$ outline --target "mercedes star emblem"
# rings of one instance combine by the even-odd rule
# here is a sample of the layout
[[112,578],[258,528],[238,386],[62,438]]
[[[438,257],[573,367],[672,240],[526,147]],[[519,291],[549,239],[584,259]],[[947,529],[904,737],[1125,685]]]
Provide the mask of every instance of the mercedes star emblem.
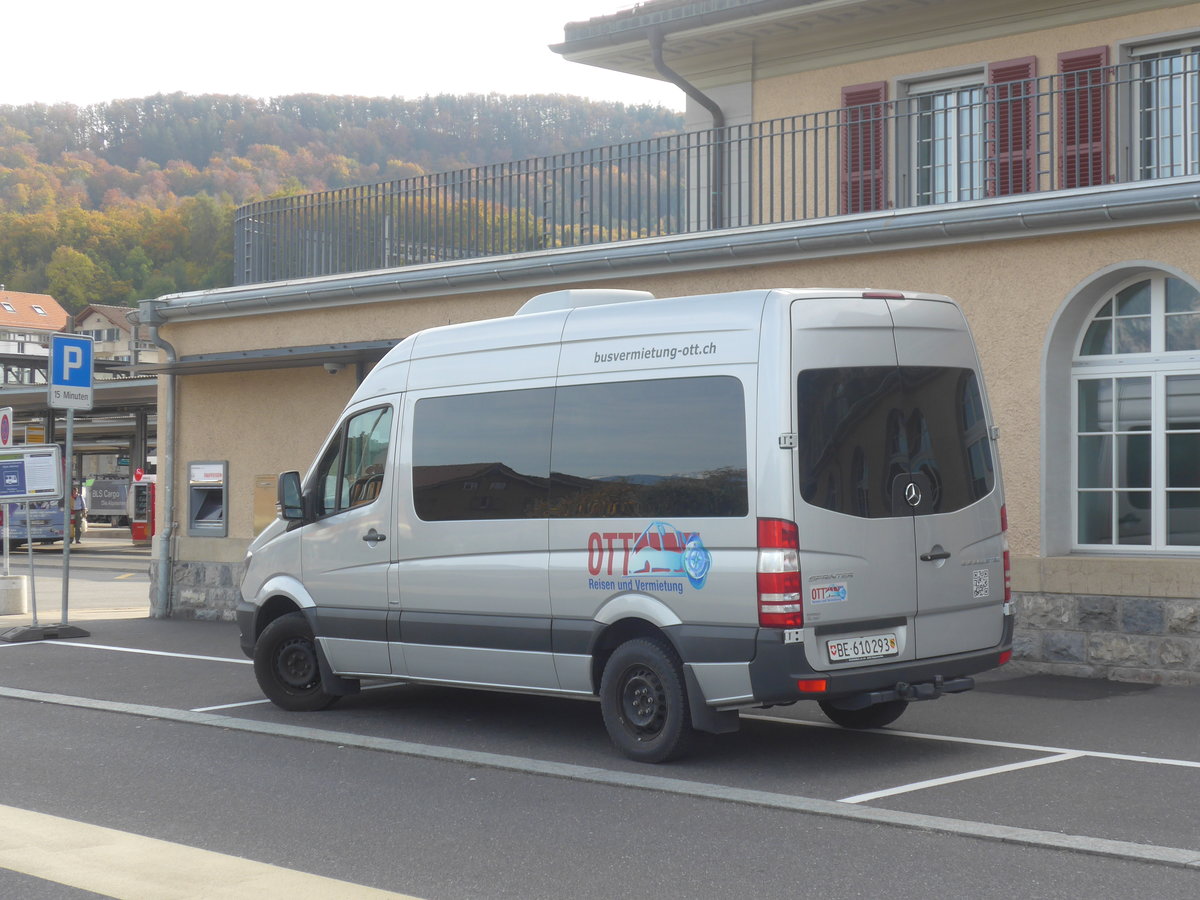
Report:
[[910,507],[914,508],[920,505],[922,498],[922,493],[918,486],[914,483],[910,481],[905,490],[905,498]]

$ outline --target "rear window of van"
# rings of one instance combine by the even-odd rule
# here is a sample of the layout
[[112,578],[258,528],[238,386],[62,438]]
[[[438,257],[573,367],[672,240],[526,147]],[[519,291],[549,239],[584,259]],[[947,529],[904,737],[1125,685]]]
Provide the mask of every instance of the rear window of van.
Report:
[[975,372],[962,367],[846,367],[806,370],[798,375],[798,473],[801,495],[806,503],[848,515],[870,518],[913,515],[908,504],[897,503],[893,483],[901,474],[918,473],[926,478],[933,492],[928,513],[950,512],[967,507],[993,491],[995,472],[981,394]]

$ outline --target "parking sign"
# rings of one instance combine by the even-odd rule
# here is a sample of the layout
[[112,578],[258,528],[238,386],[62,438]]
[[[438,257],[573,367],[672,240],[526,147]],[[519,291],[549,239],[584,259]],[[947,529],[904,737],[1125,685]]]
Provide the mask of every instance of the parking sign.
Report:
[[93,338],[85,336],[57,333],[51,337],[48,394],[50,408],[89,410],[93,408]]

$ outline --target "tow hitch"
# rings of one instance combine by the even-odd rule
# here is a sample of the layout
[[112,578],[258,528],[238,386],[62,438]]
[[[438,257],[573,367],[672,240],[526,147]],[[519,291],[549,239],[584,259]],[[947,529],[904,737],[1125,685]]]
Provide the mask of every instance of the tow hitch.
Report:
[[973,677],[961,676],[948,679],[938,675],[932,681],[913,684],[898,682],[893,688],[862,693],[846,697],[839,697],[832,701],[838,708],[849,710],[863,709],[873,705],[898,700],[902,700],[911,702],[936,699],[944,694],[965,692],[974,688],[975,684]]

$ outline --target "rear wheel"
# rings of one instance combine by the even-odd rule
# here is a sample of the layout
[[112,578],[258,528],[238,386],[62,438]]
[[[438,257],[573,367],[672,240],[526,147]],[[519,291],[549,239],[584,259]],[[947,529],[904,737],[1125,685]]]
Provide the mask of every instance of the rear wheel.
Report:
[[677,758],[689,749],[693,736],[682,667],[674,651],[659,640],[641,638],[627,641],[616,649],[605,667],[601,682],[600,698],[603,718],[612,742],[627,756],[637,761],[655,763]]
[[892,723],[901,716],[908,706],[908,700],[893,700],[853,710],[841,709],[834,705],[832,701],[820,701],[819,706],[828,718],[842,727],[856,729],[880,728]]
[[254,669],[257,680],[264,694],[279,707],[291,711],[314,711],[327,708],[339,698],[325,692],[322,687],[315,640],[304,615],[298,611],[279,617],[269,624],[256,642],[254,652]]

